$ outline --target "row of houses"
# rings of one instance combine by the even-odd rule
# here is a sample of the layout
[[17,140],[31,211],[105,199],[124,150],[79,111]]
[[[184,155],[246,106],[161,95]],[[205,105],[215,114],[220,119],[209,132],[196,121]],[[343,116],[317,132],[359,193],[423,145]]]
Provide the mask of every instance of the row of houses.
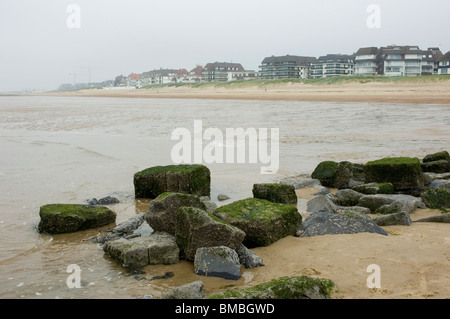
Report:
[[133,73],[126,77],[121,75],[114,80],[113,86],[120,87],[142,87],[150,85],[176,83],[222,82],[260,78],[260,79],[313,78],[321,78],[358,75],[363,76],[381,75],[388,76],[416,76],[442,74],[450,74],[450,51],[443,55],[438,46],[422,50],[417,46],[400,46],[393,45],[385,47],[371,47],[361,48],[354,54],[328,54],[318,58],[314,57],[290,55],[280,56],[272,56],[264,58],[260,65],[258,71],[247,70],[239,63],[217,62],[207,64],[203,67],[199,65],[189,71],[185,69],[160,69],[137,74]]

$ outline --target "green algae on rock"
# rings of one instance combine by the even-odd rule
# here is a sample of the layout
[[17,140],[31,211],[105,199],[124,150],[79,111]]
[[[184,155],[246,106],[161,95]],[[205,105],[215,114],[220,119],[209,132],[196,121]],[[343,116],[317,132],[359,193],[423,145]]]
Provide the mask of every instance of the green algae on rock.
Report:
[[266,200],[253,198],[248,198],[219,207],[214,213],[219,218],[243,230],[246,234],[244,241],[244,245],[250,248],[270,245],[278,240],[287,236],[294,236],[301,227],[302,217],[294,205],[275,203]]
[[423,193],[422,193],[421,197],[426,206],[433,209],[443,209],[450,208],[450,190],[449,190],[445,188],[440,188],[436,189],[431,189]]
[[415,189],[419,189],[424,187],[424,179],[419,158],[401,157],[393,157],[391,158],[386,158],[366,163],[365,168],[365,182],[370,183],[374,182],[381,183],[391,183],[396,191]]
[[76,204],[48,204],[40,207],[40,222],[38,226],[38,231],[41,233],[57,234],[64,233],[69,233],[89,229],[100,227],[114,223],[116,219],[116,213],[103,206],[92,206]]
[[211,180],[210,171],[206,166],[197,164],[193,165],[183,164],[178,165],[157,166],[149,168],[134,174],[134,178],[135,198],[150,198],[154,199],[164,192],[175,192],[191,194],[199,196],[210,196],[210,186]]
[[348,162],[343,162],[339,163],[332,161],[325,161],[318,164],[311,176],[314,179],[320,180],[321,184],[326,187],[343,188],[347,188],[350,180],[353,176],[352,169],[351,170],[352,164]]
[[423,162],[425,163],[438,161],[441,160],[445,160],[448,162],[450,162],[450,154],[446,151],[443,151],[427,155],[423,158]]
[[209,296],[209,299],[329,299],[335,287],[335,283],[328,279],[315,278],[308,276],[296,276],[292,277],[284,277],[277,279],[248,288],[241,288],[229,290]]
[[226,246],[232,249],[237,250],[244,240],[245,234],[242,230],[224,221],[210,213],[201,209],[193,207],[180,207],[176,213],[176,224],[175,233],[176,241],[181,251],[181,255],[187,260],[194,260],[197,249],[203,247]]

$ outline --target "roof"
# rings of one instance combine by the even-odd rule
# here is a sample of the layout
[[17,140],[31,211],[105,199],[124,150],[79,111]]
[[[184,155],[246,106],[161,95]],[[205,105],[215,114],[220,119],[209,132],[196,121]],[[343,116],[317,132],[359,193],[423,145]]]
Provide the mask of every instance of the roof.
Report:
[[335,54],[327,54],[326,56],[322,56],[318,58],[317,62],[319,63],[328,62],[332,62],[349,63],[353,63],[355,59],[355,55],[351,55]]
[[356,53],[357,56],[366,55],[376,55],[378,52],[378,48],[376,47],[366,47],[364,48],[360,48]]
[[213,70],[217,68],[236,69],[237,67],[237,71],[243,71],[245,70],[241,64],[237,63],[218,62],[213,62],[215,63],[209,63],[205,65],[204,70]]
[[443,56],[441,59],[441,61],[450,61],[450,51],[445,54]]
[[131,74],[127,77],[131,80],[136,80],[138,79],[143,75],[139,74],[135,74],[133,73]]
[[177,74],[177,72],[180,70],[172,69],[158,69],[160,70],[155,70],[147,72],[146,72],[142,75],[147,76],[155,75],[162,76],[167,76]]
[[296,62],[296,65],[308,65],[316,62],[318,60],[314,57],[299,56],[291,55],[286,55],[284,56],[273,56],[264,58],[264,59],[261,64],[272,64],[286,62]]

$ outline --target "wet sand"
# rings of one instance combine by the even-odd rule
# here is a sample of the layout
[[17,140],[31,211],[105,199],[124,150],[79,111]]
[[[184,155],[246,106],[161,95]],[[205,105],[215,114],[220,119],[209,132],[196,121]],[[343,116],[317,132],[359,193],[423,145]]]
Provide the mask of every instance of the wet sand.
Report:
[[342,102],[379,102],[402,103],[450,104],[450,81],[442,81],[440,82],[407,83],[382,83],[378,82],[316,85],[297,83],[289,83],[273,85],[268,85],[261,87],[254,86],[220,87],[206,86],[208,87],[193,88],[184,86],[129,90],[104,90],[100,89],[84,90],[73,92],[59,92],[45,93],[45,95],[72,96],[107,97],[168,98],[195,99],[225,99],[248,100],[274,100],[297,101],[319,101]]

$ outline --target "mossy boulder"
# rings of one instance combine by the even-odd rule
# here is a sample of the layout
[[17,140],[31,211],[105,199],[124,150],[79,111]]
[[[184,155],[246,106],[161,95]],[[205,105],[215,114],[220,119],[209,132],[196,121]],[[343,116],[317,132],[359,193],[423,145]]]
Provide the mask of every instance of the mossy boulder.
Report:
[[181,256],[187,260],[193,261],[198,248],[205,247],[226,246],[234,250],[238,249],[242,243],[245,237],[245,233],[240,229],[231,225],[212,214],[201,209],[193,207],[180,207],[176,213],[176,226],[175,233],[176,241],[181,251]]
[[180,165],[158,166],[149,168],[139,172],[135,173],[134,178],[135,198],[150,198],[154,199],[164,192],[174,192],[191,194],[199,196],[210,196],[210,186],[211,180],[210,171],[205,165],[193,165],[184,164]]
[[353,187],[352,190],[356,191],[360,193],[368,195],[375,194],[394,194],[395,192],[394,186],[390,183],[366,183],[368,184],[364,184]]
[[353,176],[352,170],[349,162],[343,162],[339,163],[332,161],[323,161],[316,167],[311,176],[314,179],[318,179],[323,186],[336,188],[340,189],[348,187],[350,180]]
[[396,191],[405,191],[413,189],[419,189],[424,187],[424,179],[419,158],[401,157],[394,157],[392,158],[384,158],[379,160],[368,162],[365,166],[365,179],[366,183],[378,182],[379,183],[391,183]]
[[105,226],[114,223],[116,219],[116,213],[104,206],[93,206],[74,204],[48,204],[50,205],[41,206],[39,212],[40,218],[40,222],[38,226],[38,231],[41,233],[57,234],[64,233],[68,233]]
[[439,160],[430,162],[425,162],[421,164],[422,171],[425,172],[441,173],[445,173],[450,171],[450,161],[449,161],[442,159],[443,160]]
[[338,191],[335,196],[337,196],[336,197],[334,201],[337,205],[346,206],[355,206],[359,203],[359,199],[364,195],[352,189],[344,189]]
[[138,268],[151,264],[151,265],[160,264],[174,264],[179,262],[179,249],[173,236],[164,232],[156,232],[148,236],[129,239],[122,238],[120,239],[108,242],[103,246],[103,250],[114,259],[125,267]]
[[450,208],[450,190],[445,188],[439,188],[437,189],[431,189],[423,193],[422,193],[421,197],[426,206],[433,209],[443,209]]
[[334,282],[328,279],[316,278],[308,276],[296,276],[294,277],[284,277],[272,280],[266,283],[247,288],[241,288],[229,290],[209,296],[210,299],[329,299],[335,287]]
[[244,240],[244,245],[250,248],[270,245],[280,239],[290,235],[295,235],[297,231],[301,228],[302,218],[296,207],[294,205],[275,203],[266,200],[253,198],[249,198],[238,201],[220,207],[213,213],[219,218],[237,227],[245,232],[246,236]]
[[446,151],[443,151],[427,155],[423,158],[423,162],[425,163],[437,161],[441,160],[445,160],[448,162],[450,162],[450,154]]
[[290,204],[297,204],[297,197],[294,185],[283,184],[279,183],[265,183],[263,184],[254,184],[252,192],[254,197],[255,198],[268,200],[275,203]]
[[160,195],[149,203],[149,210],[145,215],[145,219],[150,226],[156,231],[165,231],[175,236],[176,220],[176,213],[180,207],[196,207],[203,210],[207,209],[205,205],[198,196],[189,194],[167,192]]

